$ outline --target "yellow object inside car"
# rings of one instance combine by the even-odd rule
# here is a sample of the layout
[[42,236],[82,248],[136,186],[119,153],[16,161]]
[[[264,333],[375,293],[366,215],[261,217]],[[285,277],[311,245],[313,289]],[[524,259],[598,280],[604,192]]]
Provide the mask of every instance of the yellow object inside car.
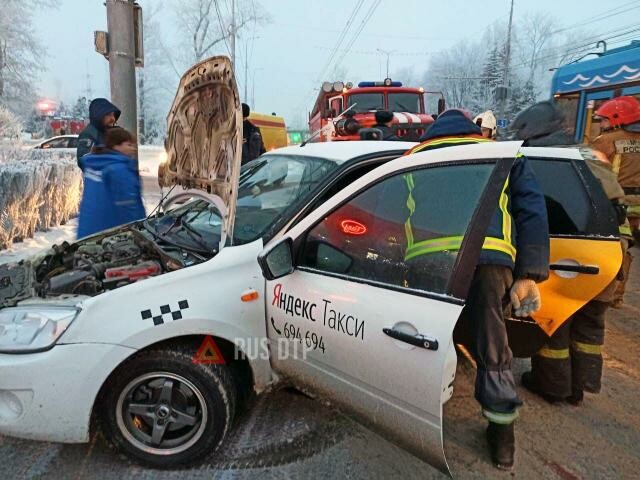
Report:
[[257,127],[259,127],[263,140],[265,148],[268,151],[286,146],[288,145],[288,140],[284,118],[282,117],[251,112],[248,119]]
[[542,329],[550,336],[574,313],[604,290],[617,275],[622,261],[622,249],[619,241],[575,238],[551,238],[550,264],[580,265],[598,267],[598,274],[589,274],[556,270],[552,270],[548,280],[540,284],[542,307],[533,317]]

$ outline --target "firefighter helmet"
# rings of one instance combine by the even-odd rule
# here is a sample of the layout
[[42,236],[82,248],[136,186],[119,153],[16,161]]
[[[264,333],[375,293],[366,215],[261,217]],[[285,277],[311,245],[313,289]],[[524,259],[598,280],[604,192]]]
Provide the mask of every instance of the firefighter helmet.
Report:
[[634,97],[630,96],[621,96],[607,101],[601,105],[596,112],[596,116],[608,119],[612,127],[619,127],[640,121],[640,101]]

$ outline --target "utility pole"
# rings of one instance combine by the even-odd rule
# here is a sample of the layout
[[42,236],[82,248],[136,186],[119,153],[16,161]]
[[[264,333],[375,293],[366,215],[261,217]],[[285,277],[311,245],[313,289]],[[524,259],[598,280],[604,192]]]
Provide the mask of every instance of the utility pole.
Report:
[[137,123],[137,108],[135,62],[134,7],[134,0],[106,0],[108,28],[108,58],[109,64],[111,100],[122,112],[118,122],[123,127],[137,136],[138,132]]
[[506,86],[508,85],[508,79],[510,58],[511,42],[512,22],[513,18],[514,4],[514,0],[511,0],[510,14],[509,18],[507,36],[505,51],[504,65],[503,70],[503,85]]
[[[510,11],[505,49],[502,82],[502,86],[497,88],[499,95],[499,109],[498,122],[504,119],[506,111],[506,104],[508,96],[508,86],[511,43],[512,24],[514,7],[514,0],[511,1]],[[500,131],[498,128],[498,134]]]
[[234,70],[235,75],[236,61],[236,35],[235,4],[235,0],[231,0],[231,14],[230,37],[230,42],[231,58],[232,66]]
[[[245,40],[245,45],[244,68],[244,101],[249,104],[248,95],[248,62],[249,64],[248,55],[248,45],[249,41],[253,41],[259,38],[258,36],[253,36]],[[253,107],[253,104],[250,105]]]
[[396,50],[390,51],[383,50],[378,48],[377,51],[386,55],[386,77],[384,78],[389,78],[389,65],[390,55],[396,52],[394,51]]

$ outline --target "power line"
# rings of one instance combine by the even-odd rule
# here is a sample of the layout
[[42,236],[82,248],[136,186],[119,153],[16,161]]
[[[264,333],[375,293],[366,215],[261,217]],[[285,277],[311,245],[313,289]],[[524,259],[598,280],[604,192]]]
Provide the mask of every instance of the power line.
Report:
[[336,67],[340,65],[364,29],[366,25],[375,12],[382,0],[374,0],[374,2],[369,9],[365,15],[358,29],[353,36],[350,41],[346,48],[346,50],[335,64]]
[[218,2],[218,0],[213,0],[214,6],[217,14],[218,20],[219,25],[221,30],[221,34],[223,35],[223,40],[230,57],[232,56],[231,51],[231,49],[228,43],[224,26],[222,19],[221,11]]
[[[555,48],[543,49],[535,59],[536,62],[558,58],[574,53],[577,54],[592,48],[594,43],[599,40],[603,40],[607,41],[622,37],[626,37],[629,35],[635,36],[635,33],[640,31],[640,27],[636,24],[632,24],[618,29],[588,37],[560,52]],[[526,67],[530,65],[530,60],[513,66],[512,68],[515,69]]]
[[[582,20],[576,23],[551,32],[551,35],[559,33],[596,22],[615,16],[622,14],[635,9],[640,8],[638,4],[637,0],[635,0],[619,6],[612,9],[609,9],[600,13]],[[623,9],[631,5],[635,5],[634,6],[625,10],[619,11],[617,10]]]
[[364,3],[364,0],[359,0],[355,6],[345,25],[342,30],[337,40],[336,44],[334,48],[330,54],[327,61],[320,72],[316,81],[320,81],[329,67],[342,43],[346,37],[347,34],[350,29],[352,24],[361,8]]

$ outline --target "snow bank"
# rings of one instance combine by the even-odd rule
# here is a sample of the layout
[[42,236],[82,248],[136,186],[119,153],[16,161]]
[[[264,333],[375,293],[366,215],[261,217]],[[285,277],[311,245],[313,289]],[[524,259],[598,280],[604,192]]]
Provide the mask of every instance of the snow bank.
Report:
[[26,150],[15,147],[0,146],[0,249],[8,248],[14,241],[32,237],[37,230],[47,230],[54,226],[64,224],[77,215],[82,187],[81,171],[77,166],[74,152],[57,152],[49,150]]
[[138,149],[138,162],[140,175],[145,176],[157,177],[159,164],[167,159],[164,147],[162,146],[141,145]]

